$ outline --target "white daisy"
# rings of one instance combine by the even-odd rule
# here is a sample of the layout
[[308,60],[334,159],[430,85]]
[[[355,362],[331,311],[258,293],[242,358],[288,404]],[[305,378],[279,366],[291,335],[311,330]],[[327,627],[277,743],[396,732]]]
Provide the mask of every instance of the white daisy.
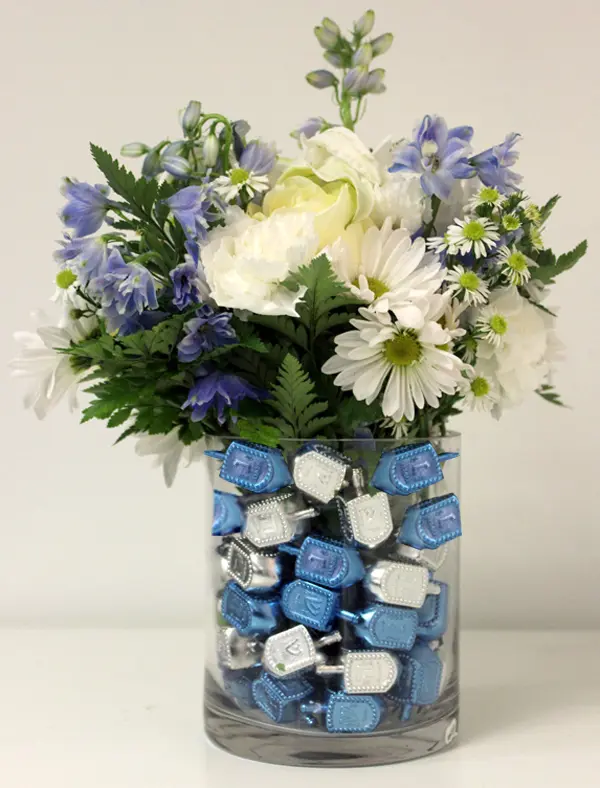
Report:
[[345,282],[353,294],[371,305],[373,311],[385,313],[391,311],[406,328],[421,328],[424,321],[423,312],[427,307],[427,299],[439,289],[444,278],[444,273],[439,261],[426,255],[425,241],[420,238],[412,242],[408,230],[392,230],[392,219],[388,216],[381,229],[372,226],[365,232],[361,224],[352,224],[331,248],[330,253],[333,268],[340,279]]
[[182,443],[178,436],[178,430],[176,429],[165,435],[144,435],[138,439],[135,449],[137,456],[154,456],[154,467],[161,467],[166,486],[171,488],[181,463],[188,467],[191,463],[204,459],[205,441],[197,441],[189,445]]
[[463,373],[463,377],[459,385],[459,390],[463,397],[464,403],[467,409],[488,412],[492,410],[499,400],[499,395],[497,383],[490,369],[483,363],[467,369]]
[[458,296],[465,304],[478,306],[483,304],[487,301],[489,294],[489,286],[472,270],[466,269],[461,265],[457,265],[447,272],[446,281],[450,283],[448,290],[454,295]]
[[521,226],[521,221],[518,215],[513,213],[509,213],[504,215],[501,221],[503,229],[508,232],[516,232]]
[[499,207],[504,201],[504,196],[496,189],[492,187],[488,187],[484,186],[471,198],[467,204],[467,209],[473,210],[480,206],[486,206]]
[[[43,419],[67,394],[70,410],[77,408],[77,391],[79,383],[91,370],[77,370],[71,356],[57,352],[57,349],[68,348],[72,342],[79,342],[86,338],[96,326],[96,317],[74,317],[74,310],[81,310],[84,305],[78,297],[71,293],[65,299],[65,314],[58,326],[46,325],[39,326],[35,332],[15,332],[15,339],[22,344],[21,354],[10,363],[13,377],[24,377],[33,379],[33,386],[24,399],[25,407],[33,409],[38,418]],[[41,313],[35,316],[39,321],[47,319]]]
[[482,339],[494,348],[500,348],[502,345],[509,326],[509,316],[506,311],[496,305],[490,305],[481,310],[476,320],[475,325],[481,339]]
[[460,381],[463,363],[451,353],[441,348],[449,343],[450,337],[438,322],[447,306],[447,297],[436,295],[431,297],[421,329],[407,328],[393,320],[389,313],[375,313],[363,308],[359,310],[361,318],[349,321],[357,329],[336,336],[336,354],[324,364],[323,373],[336,375],[334,383],[345,390],[352,390],[356,398],[369,404],[377,400],[387,380],[382,400],[383,414],[398,422],[404,419],[410,422],[415,418],[415,409],[424,407],[426,402],[432,407],[438,407],[442,393],[454,393]]
[[269,175],[257,175],[240,167],[231,170],[227,173],[216,178],[213,182],[214,190],[227,202],[231,202],[236,199],[242,190],[246,189],[250,198],[254,197],[255,194],[264,192],[269,189]]
[[528,258],[514,246],[510,248],[506,246],[502,246],[498,252],[497,262],[500,267],[503,277],[507,280],[510,285],[517,286],[523,285],[529,281],[531,277],[531,272],[530,268],[536,266],[535,262]]
[[532,225],[529,231],[529,237],[531,244],[533,248],[539,251],[543,251],[545,248],[545,246],[540,228]]
[[452,254],[466,254],[473,251],[476,258],[486,256],[489,249],[493,247],[495,243],[499,238],[498,228],[493,222],[486,218],[476,217],[470,217],[464,220],[458,219],[448,229],[446,234],[448,241],[448,251]]

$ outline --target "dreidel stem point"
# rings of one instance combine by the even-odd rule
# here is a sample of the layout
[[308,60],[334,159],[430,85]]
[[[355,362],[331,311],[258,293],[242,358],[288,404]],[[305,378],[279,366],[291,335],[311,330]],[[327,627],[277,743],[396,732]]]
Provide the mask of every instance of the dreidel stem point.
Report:
[[324,648],[339,642],[342,640],[342,635],[338,632],[334,632],[334,633],[327,635],[316,641],[315,646],[317,648]]
[[218,450],[204,450],[205,457],[206,456],[223,461],[226,455],[225,452]]
[[350,611],[342,610],[338,612],[338,617],[352,624],[357,625],[361,622],[361,618],[360,614],[354,613]]

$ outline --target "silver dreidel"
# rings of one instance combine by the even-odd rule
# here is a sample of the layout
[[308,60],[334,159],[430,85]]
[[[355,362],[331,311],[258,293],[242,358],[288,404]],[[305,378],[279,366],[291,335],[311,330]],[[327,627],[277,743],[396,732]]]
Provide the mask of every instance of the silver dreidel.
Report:
[[400,674],[400,667],[397,657],[385,651],[350,651],[342,657],[342,662],[336,665],[326,664],[316,666],[317,675],[330,676],[339,675],[343,677],[344,690],[347,694],[354,695],[382,694],[388,692],[396,683]]
[[258,548],[264,548],[271,547],[289,542],[303,535],[307,528],[307,520],[318,516],[317,510],[313,508],[307,508],[300,510],[294,507],[295,499],[293,495],[280,495],[246,505],[246,521],[243,531],[244,536]]
[[334,497],[346,484],[345,479],[349,464],[343,456],[322,446],[315,444],[295,457],[293,465],[293,475],[295,486],[306,495],[324,504],[329,503]]
[[273,675],[279,678],[285,678],[313,667],[326,660],[319,652],[319,649],[340,642],[342,638],[340,632],[335,632],[318,640],[314,641],[306,627],[300,625],[271,636],[265,643],[262,661],[265,669]]
[[346,510],[349,523],[355,542],[368,548],[374,548],[386,541],[391,535],[393,531],[393,521],[388,496],[383,491],[373,495],[367,494],[363,470],[359,468],[352,468],[352,484],[357,496],[346,501]]
[[257,593],[267,592],[275,588],[281,582],[281,557],[275,553],[268,553],[259,552],[250,541],[242,538],[233,538],[223,547],[224,553],[224,572],[228,579],[232,579],[245,590]]
[[242,670],[258,666],[261,662],[262,644],[254,638],[242,637],[234,627],[220,627],[217,636],[217,642],[216,647],[218,660],[221,667],[231,670]]
[[422,607],[428,594],[436,595],[440,593],[440,586],[430,581],[430,576],[426,567],[414,564],[389,561],[379,561],[368,570],[364,583],[367,590],[373,598],[385,604],[395,605],[417,609]]

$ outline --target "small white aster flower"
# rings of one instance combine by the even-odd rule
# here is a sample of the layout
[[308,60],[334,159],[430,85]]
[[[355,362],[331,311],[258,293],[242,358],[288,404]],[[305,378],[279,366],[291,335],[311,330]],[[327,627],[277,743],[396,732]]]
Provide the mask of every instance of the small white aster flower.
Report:
[[497,262],[500,266],[503,277],[513,286],[519,286],[523,285],[529,281],[531,277],[531,267],[535,267],[536,263],[528,258],[514,246],[510,248],[506,246],[502,246],[498,253]]
[[483,205],[495,207],[499,207],[504,201],[504,196],[496,189],[492,187],[486,187],[484,186],[471,198],[467,204],[467,209],[473,210],[478,207]]
[[439,255],[441,255],[448,251],[450,242],[448,237],[446,233],[444,236],[437,236],[431,237],[426,241],[427,249]]
[[542,219],[540,211],[538,206],[533,203],[530,203],[524,207],[524,213],[527,219],[529,219],[533,224],[538,225],[542,224]]
[[491,304],[481,310],[476,320],[475,325],[480,337],[492,347],[498,349],[503,345],[509,326],[510,315],[508,311]]
[[500,398],[497,384],[493,376],[484,364],[479,364],[475,367],[471,367],[463,373],[463,377],[459,385],[459,390],[463,397],[464,406],[471,410],[487,412],[491,411],[498,402]]
[[215,190],[226,202],[230,202],[237,198],[242,190],[246,189],[251,198],[257,193],[266,192],[269,188],[269,179],[268,175],[257,175],[240,167],[236,167],[225,174],[220,176],[214,180],[213,185]]
[[450,284],[448,290],[454,295],[458,296],[466,303],[470,305],[479,306],[487,302],[489,294],[489,288],[486,282],[484,282],[478,274],[471,270],[465,268],[461,265],[457,265],[447,272],[447,280]]
[[503,229],[508,232],[514,232],[518,230],[521,226],[521,221],[517,214],[512,213],[503,215],[501,222]]
[[497,225],[488,219],[479,217],[470,217],[464,220],[458,219],[447,229],[448,251],[452,254],[466,254],[472,251],[477,258],[486,256],[488,252],[499,238]]
[[539,251],[544,251],[545,246],[540,228],[536,226],[531,226],[529,232],[529,238],[533,248]]

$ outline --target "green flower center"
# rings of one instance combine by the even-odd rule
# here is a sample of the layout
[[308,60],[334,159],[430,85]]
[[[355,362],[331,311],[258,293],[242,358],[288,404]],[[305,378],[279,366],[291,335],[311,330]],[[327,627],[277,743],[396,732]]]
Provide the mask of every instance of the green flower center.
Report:
[[[373,293],[375,298],[376,299],[380,297],[389,291],[389,289],[385,283],[378,279],[370,277],[366,277],[367,281],[368,287]],[[360,288],[359,281],[357,277],[352,283],[355,287]]]
[[508,323],[505,317],[499,314],[495,314],[490,318],[489,323],[490,329],[496,334],[501,336],[505,334],[508,328]]
[[513,214],[509,214],[503,217],[502,222],[504,229],[510,232],[516,231],[521,225],[519,218]]
[[542,235],[540,231],[537,227],[532,227],[530,231],[530,239],[533,246],[537,249],[543,249],[544,244],[543,243]]
[[477,291],[480,285],[480,279],[477,274],[471,271],[466,271],[461,274],[458,281],[460,286],[466,290],[471,291]]
[[482,377],[475,377],[471,382],[470,388],[475,397],[483,397],[489,394],[490,388],[488,381]]
[[480,241],[486,237],[486,230],[483,224],[476,220],[472,220],[463,227],[463,234],[466,239],[473,241]]
[[541,224],[541,214],[539,208],[535,204],[531,204],[525,208],[525,214],[527,218],[535,224]]
[[231,184],[237,186],[246,183],[250,177],[250,173],[246,170],[242,168],[236,168],[231,171],[230,176]]
[[76,281],[77,277],[72,271],[68,269],[64,269],[56,275],[56,285],[60,288],[66,290]]
[[513,270],[518,273],[525,273],[528,269],[527,259],[524,254],[518,251],[514,251],[506,260],[506,264]]
[[498,200],[500,195],[497,189],[489,187],[484,187],[486,188],[482,188],[479,195],[481,202],[488,203],[494,203]]
[[422,356],[422,348],[415,333],[410,330],[404,330],[392,339],[385,342],[383,352],[384,358],[393,365],[399,367],[407,367],[419,361]]

